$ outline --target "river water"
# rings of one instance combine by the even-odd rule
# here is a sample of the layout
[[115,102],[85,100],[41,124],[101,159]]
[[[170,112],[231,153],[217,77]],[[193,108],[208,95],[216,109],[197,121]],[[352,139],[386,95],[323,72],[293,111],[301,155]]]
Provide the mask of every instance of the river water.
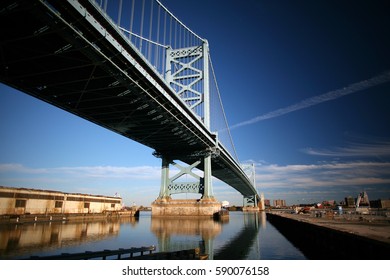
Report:
[[139,219],[127,218],[82,222],[29,223],[16,225],[0,225],[0,259],[20,259],[32,256],[40,256],[55,255],[63,253],[75,253],[87,251],[96,251],[108,249],[113,250],[121,248],[139,247],[155,245],[158,251],[175,251],[196,248],[200,248],[202,252],[208,254],[210,259],[228,259],[241,260],[258,259],[273,260],[277,259],[288,260],[296,259],[301,260],[306,258],[300,250],[293,245],[268,222],[264,213],[230,212],[229,218],[219,222],[208,218],[178,218],[166,217],[162,218],[152,217],[150,212],[141,212]]

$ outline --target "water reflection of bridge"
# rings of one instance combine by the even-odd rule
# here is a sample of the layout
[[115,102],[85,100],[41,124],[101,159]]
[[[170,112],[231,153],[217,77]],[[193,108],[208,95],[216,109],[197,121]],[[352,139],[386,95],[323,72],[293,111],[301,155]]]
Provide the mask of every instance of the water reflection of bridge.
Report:
[[[221,233],[222,229],[221,223],[209,218],[194,217],[190,218],[191,217],[152,217],[151,224],[151,231],[157,236],[159,248],[159,251],[174,251],[195,248],[200,248],[202,253],[208,254],[210,259],[212,258],[213,248],[213,241],[215,237]],[[172,236],[182,236],[180,237],[196,236],[194,238],[179,240],[175,238],[174,242]]]
[[[241,230],[220,249],[214,252],[214,241],[217,236],[221,234],[224,225],[229,223],[229,220],[223,221],[216,221],[212,219],[196,217],[190,218],[152,217],[151,224],[151,230],[156,236],[158,240],[158,245],[159,251],[174,251],[195,248],[200,248],[202,253],[208,254],[210,259],[244,259],[248,256],[250,251],[258,240],[258,234],[260,227],[265,226],[266,220],[265,213],[253,212],[255,213],[243,213],[244,219],[244,225]],[[260,255],[259,246],[257,246],[257,254]]]
[[[223,248],[214,254],[214,259],[221,259],[225,260],[230,259],[244,259],[248,256],[251,249],[256,242],[258,242],[258,236],[259,228],[263,226],[265,227],[266,221],[266,217],[264,212],[255,212],[253,213],[244,213],[244,226],[235,237],[228,242]],[[260,252],[260,247],[258,243],[257,245],[256,252],[259,260]]]

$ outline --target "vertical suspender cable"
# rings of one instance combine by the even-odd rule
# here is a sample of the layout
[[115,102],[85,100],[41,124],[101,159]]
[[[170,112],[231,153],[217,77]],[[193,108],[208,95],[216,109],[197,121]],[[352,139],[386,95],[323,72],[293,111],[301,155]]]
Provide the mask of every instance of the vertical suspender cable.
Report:
[[135,0],[133,0],[132,3],[131,13],[130,20],[130,27],[129,31],[130,29],[129,38],[131,42],[131,34],[133,31],[134,14],[135,4]]
[[120,26],[121,24],[122,8],[122,0],[120,0],[118,6],[119,4],[118,11],[117,25]]
[[104,11],[107,12],[107,8],[108,0],[105,0],[104,7]]
[[[140,30],[140,36],[143,37],[143,32],[144,16],[145,4],[145,0],[143,0],[142,5],[141,19]],[[139,49],[142,53],[142,39],[140,39]]]
[[[153,24],[153,16],[154,4],[153,6],[154,0],[151,0],[150,16],[149,25],[149,40],[150,42],[152,38]],[[147,58],[148,56],[148,61],[151,61],[151,48],[152,46],[149,42],[148,45],[148,49],[147,54],[148,52]]]
[[[164,74],[163,76],[165,80],[166,77],[165,74],[166,65],[166,62],[167,48],[163,49],[162,62],[162,70]],[[164,24],[163,41],[163,45],[166,46],[166,32],[167,18],[167,14],[165,11],[164,16]]]
[[178,24],[176,20],[174,23],[175,23],[174,36],[174,47],[176,50],[177,46],[177,28]]
[[166,45],[166,21],[167,13],[164,13],[164,24],[163,39],[163,45]]
[[230,140],[234,154],[236,160],[239,164],[239,160],[237,154],[232,138],[229,126],[227,120],[222,101],[219,90],[213,66],[211,59],[210,52],[209,55],[209,61],[211,68],[214,81],[217,92],[217,93],[222,110],[223,115],[226,127]]
[[[160,8],[161,10],[160,6],[158,6],[158,10],[156,11],[158,11],[157,22],[157,36],[156,41],[159,42],[160,38]],[[155,65],[158,70],[158,64],[159,60],[158,62],[159,56],[159,49],[157,45],[155,45]]]
[[182,41],[181,34],[182,28],[180,24],[179,26],[178,30],[179,34],[179,37],[178,35],[179,39],[178,38],[179,45],[178,43],[180,49],[182,46]]
[[183,27],[197,38],[202,41],[204,41],[204,40],[190,29],[177,18],[163,5],[161,3],[159,0],[156,0],[157,4],[158,2],[164,10],[176,21],[182,25]]
[[172,40],[172,15],[170,18],[170,23],[169,28],[170,26],[169,39],[169,44],[172,48],[173,47]]

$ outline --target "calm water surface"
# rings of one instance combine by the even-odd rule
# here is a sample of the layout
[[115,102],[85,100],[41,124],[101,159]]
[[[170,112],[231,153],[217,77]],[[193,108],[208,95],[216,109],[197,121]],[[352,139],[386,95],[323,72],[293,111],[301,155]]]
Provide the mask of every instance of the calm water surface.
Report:
[[54,255],[64,253],[74,253],[88,251],[148,246],[155,245],[158,251],[172,251],[196,248],[200,248],[205,253],[209,254],[209,259],[265,259],[269,260],[276,259],[305,259],[305,256],[271,225],[266,219],[265,213],[230,212],[230,217],[226,220],[221,222],[206,218],[163,218],[151,217],[151,212],[141,212],[139,219],[127,218],[100,221],[55,223],[35,223],[19,225],[0,225],[0,259],[16,259],[27,258],[32,255],[39,256]]

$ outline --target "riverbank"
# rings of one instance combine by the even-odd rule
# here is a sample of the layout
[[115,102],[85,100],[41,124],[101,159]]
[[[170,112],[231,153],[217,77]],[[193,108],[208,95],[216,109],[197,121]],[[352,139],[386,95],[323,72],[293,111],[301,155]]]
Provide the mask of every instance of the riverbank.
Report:
[[390,218],[387,217],[362,215],[352,217],[348,215],[328,216],[314,216],[310,214],[293,214],[281,212],[271,212],[267,214],[267,219],[291,242],[303,251],[306,256],[311,259],[390,259]]

